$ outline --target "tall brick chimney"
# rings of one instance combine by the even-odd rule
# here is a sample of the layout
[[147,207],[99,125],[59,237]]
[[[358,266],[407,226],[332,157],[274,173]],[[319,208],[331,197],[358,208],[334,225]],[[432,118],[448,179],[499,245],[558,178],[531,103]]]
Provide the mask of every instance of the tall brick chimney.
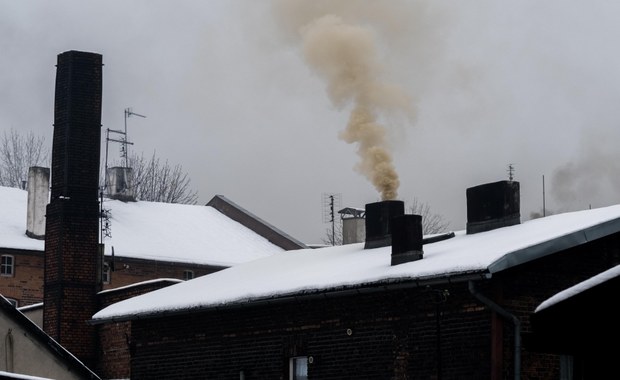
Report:
[[88,366],[95,367],[97,340],[95,327],[86,323],[97,310],[96,293],[101,290],[100,268],[101,260],[98,248],[98,218],[99,206],[98,199],[102,88],[102,56],[95,53],[68,51],[58,55],[56,77],[53,138],[51,195],[46,216],[44,296],[43,328],[46,332]]

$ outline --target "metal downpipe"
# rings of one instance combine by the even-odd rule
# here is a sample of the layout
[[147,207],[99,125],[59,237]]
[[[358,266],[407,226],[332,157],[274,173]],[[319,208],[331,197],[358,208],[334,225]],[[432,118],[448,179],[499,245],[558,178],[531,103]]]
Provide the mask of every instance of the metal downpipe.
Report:
[[515,331],[514,348],[514,380],[520,380],[521,376],[521,322],[516,316],[510,313],[494,302],[493,301],[477,291],[473,281],[469,279],[468,284],[469,291],[472,295],[495,312],[499,314],[514,324]]

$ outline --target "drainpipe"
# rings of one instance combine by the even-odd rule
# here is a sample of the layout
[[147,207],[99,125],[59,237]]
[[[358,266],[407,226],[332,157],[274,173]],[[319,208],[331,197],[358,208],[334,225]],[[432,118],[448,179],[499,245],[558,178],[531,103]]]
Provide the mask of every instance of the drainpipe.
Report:
[[514,380],[520,380],[521,366],[521,324],[519,319],[514,315],[510,313],[494,302],[490,299],[478,292],[473,281],[469,280],[468,282],[469,292],[476,298],[495,312],[502,316],[506,319],[513,322],[515,331],[514,350]]

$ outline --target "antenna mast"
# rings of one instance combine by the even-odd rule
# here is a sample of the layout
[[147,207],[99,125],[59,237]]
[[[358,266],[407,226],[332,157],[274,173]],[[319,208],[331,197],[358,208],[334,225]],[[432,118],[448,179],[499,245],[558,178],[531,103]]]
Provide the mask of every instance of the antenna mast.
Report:
[[[127,139],[127,117],[136,116],[146,118],[146,116],[133,112],[131,107],[129,107],[124,110],[124,130],[115,130],[108,128],[106,130],[106,147],[104,173],[104,184],[100,192],[100,196],[101,200],[100,205],[101,231],[101,244],[103,241],[104,237],[111,237],[110,227],[109,210],[103,209],[103,200],[104,192],[107,188],[108,184],[108,166],[109,146],[109,142],[116,142],[121,144],[120,152],[120,156],[124,161],[125,168],[129,168],[128,157],[128,145],[132,145],[134,144]],[[114,134],[115,138],[110,137],[110,133]]]
[[543,199],[543,203],[542,212],[544,218],[546,215],[546,211],[545,196],[546,198],[545,191],[545,177],[543,174],[542,179],[542,189],[543,195],[542,193]]
[[128,162],[128,157],[129,157],[127,144],[132,145],[134,144],[128,142],[127,139],[127,119],[132,116],[137,116],[142,118],[146,118],[146,116],[133,112],[131,107],[124,109],[124,127],[125,127],[123,139],[125,141],[121,146],[121,157],[123,157],[124,155],[125,161],[125,168],[129,167]]
[[332,228],[331,241],[332,245],[336,245],[335,228],[335,208],[339,208],[341,203],[341,194],[335,193],[323,193],[322,197],[323,205],[323,219],[324,223],[332,223]]
[[509,164],[508,165],[508,169],[507,169],[509,181],[513,181],[514,177],[515,170],[514,166],[515,165],[511,163]]

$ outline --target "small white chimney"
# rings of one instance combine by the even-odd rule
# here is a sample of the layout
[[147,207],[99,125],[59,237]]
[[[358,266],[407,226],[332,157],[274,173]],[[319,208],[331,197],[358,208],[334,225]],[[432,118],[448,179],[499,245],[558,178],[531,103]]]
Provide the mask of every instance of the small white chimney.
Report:
[[45,239],[45,219],[46,209],[49,199],[49,191],[50,169],[41,167],[29,167],[27,187],[28,194],[27,215],[27,226],[26,235],[34,239]]
[[348,207],[339,211],[340,216],[341,214],[342,226],[343,244],[347,244],[360,243],[365,241],[366,232],[365,225],[365,209]]
[[133,172],[132,168],[124,167],[114,167],[107,169],[107,196],[112,199],[116,199],[124,201],[135,201],[135,195],[133,189]]

